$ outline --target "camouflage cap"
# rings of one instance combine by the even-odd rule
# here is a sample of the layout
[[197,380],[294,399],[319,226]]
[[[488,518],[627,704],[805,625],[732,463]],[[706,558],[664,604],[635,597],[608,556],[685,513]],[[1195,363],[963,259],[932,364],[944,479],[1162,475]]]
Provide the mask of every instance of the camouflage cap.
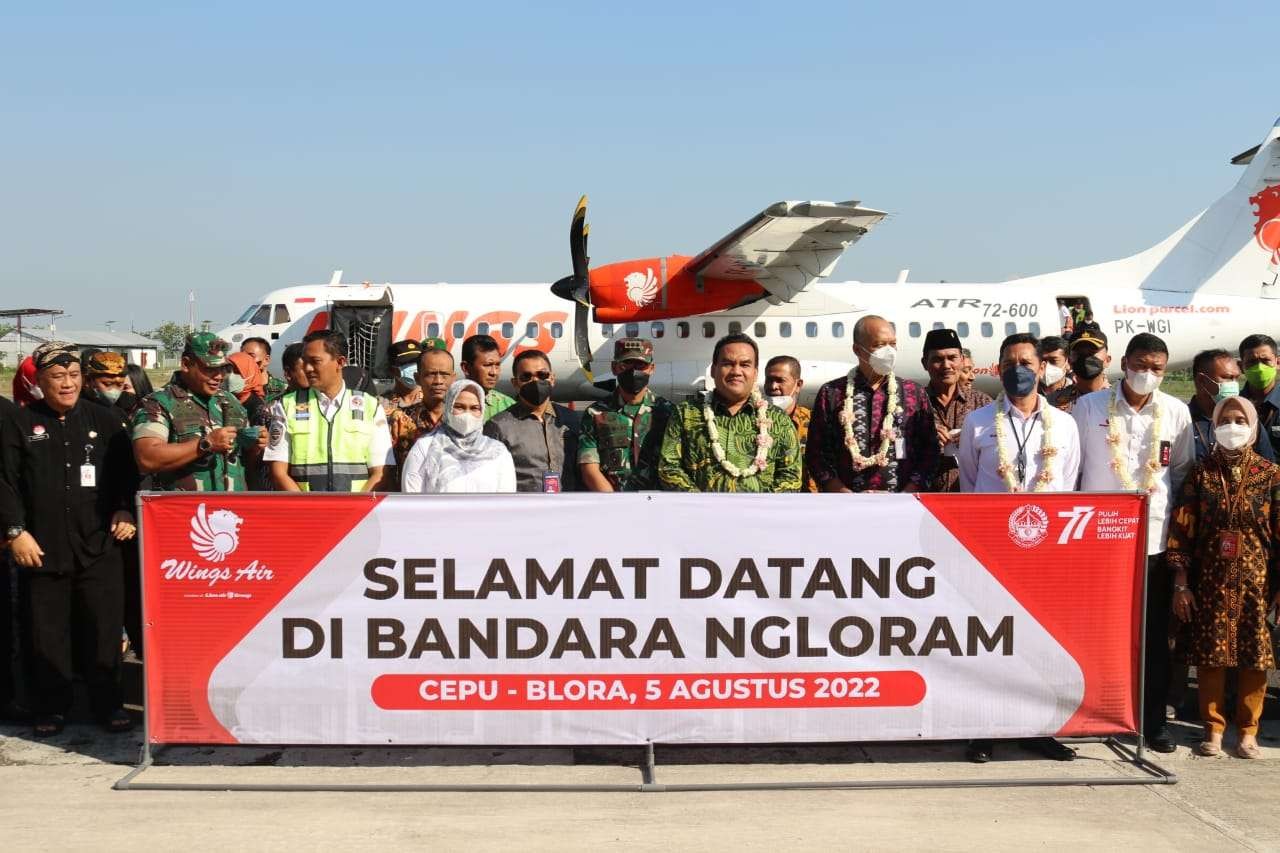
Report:
[[34,367],[38,371],[54,366],[67,366],[78,361],[73,344],[63,341],[50,341],[39,346],[33,351],[31,356]]
[[127,372],[127,365],[124,357],[121,353],[106,351],[98,351],[89,356],[85,362],[85,372],[88,377],[109,376],[125,376]]
[[654,360],[653,354],[654,350],[652,341],[641,338],[628,337],[619,339],[615,342],[614,347],[613,362],[636,360],[651,364]]
[[207,367],[212,368],[224,367],[228,365],[228,352],[231,346],[212,332],[199,332],[187,336],[183,354],[191,356]]

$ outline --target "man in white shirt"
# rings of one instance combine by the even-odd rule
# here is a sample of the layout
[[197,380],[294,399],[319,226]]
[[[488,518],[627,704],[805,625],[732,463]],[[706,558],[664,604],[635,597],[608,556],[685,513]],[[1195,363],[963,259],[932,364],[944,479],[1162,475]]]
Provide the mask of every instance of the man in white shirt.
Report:
[[1189,409],[1183,402],[1158,390],[1168,362],[1168,349],[1163,339],[1143,332],[1130,340],[1121,363],[1125,379],[1113,389],[1092,392],[1078,400],[1073,411],[1082,443],[1081,491],[1136,491],[1148,493],[1147,574],[1147,618],[1143,730],[1149,747],[1158,752],[1173,752],[1175,748],[1165,722],[1165,701],[1169,678],[1168,622],[1172,598],[1171,579],[1163,564],[1169,520],[1179,488],[1194,462],[1194,437]]
[[[1077,480],[1080,462],[1080,448],[1076,425],[1070,416],[1048,405],[1037,389],[1044,372],[1038,339],[1029,334],[1018,334],[1007,337],[1001,347],[1000,372],[1005,394],[994,402],[969,414],[963,423],[957,457],[961,492],[1073,491]],[[1049,450],[1046,454],[1046,433]]]
[[[958,462],[961,492],[1073,491],[1079,474],[1080,450],[1076,424],[1069,415],[1049,405],[1038,390],[1044,371],[1040,341],[1033,335],[1024,333],[1009,336],[1001,344],[999,368],[1004,394],[992,403],[968,414],[961,428]],[[1075,751],[1050,737],[1022,739],[1021,745],[1051,759],[1067,761],[1075,759]],[[993,755],[994,743],[991,739],[975,739],[969,742],[965,755],[974,763],[986,763]]]
[[374,396],[346,387],[342,372],[347,363],[345,337],[337,332],[319,331],[305,336],[303,360],[309,388],[287,393],[276,402],[269,417],[270,441],[262,457],[271,467],[271,479],[277,491],[374,491],[382,483],[384,469],[395,464],[385,410]]

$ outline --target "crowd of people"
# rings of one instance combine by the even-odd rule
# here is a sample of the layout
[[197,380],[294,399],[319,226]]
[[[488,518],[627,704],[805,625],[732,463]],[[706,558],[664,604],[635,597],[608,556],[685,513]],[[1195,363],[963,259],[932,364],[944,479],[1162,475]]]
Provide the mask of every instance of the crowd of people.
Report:
[[[1195,394],[1188,404],[1160,390],[1170,356],[1164,340],[1144,332],[1126,342],[1120,362],[1123,379],[1111,385],[1109,340],[1088,317],[1073,318],[1062,338],[1012,334],[1000,346],[996,400],[974,387],[974,361],[953,329],[929,331],[920,357],[928,383],[899,379],[896,327],[884,317],[866,315],[856,322],[851,370],[819,387],[812,410],[798,404],[804,381],[799,360],[782,354],[760,369],[758,344],[746,334],[730,334],[714,344],[707,392],[677,404],[648,388],[655,369],[654,342],[636,337],[614,341],[612,391],[580,412],[553,402],[556,375],[547,353],[528,348],[509,358],[511,397],[499,390],[504,361],[499,342],[481,333],[463,341],[460,364],[441,339],[397,341],[388,354],[395,382],[379,397],[363,372],[347,364],[345,339],[335,331],[315,331],[282,353],[283,379],[270,375],[271,344],[261,338],[246,339],[238,353],[210,332],[191,335],[170,382],[153,391],[120,355],[51,342],[36,349],[15,378],[15,403],[0,398],[0,522],[16,573],[19,625],[3,624],[5,638],[20,637],[20,655],[4,647],[3,699],[13,706],[15,657],[25,663],[25,698],[37,737],[55,734],[65,726],[74,672],[87,682],[95,715],[109,732],[132,726],[120,699],[121,626],[142,654],[133,499],[139,489],[187,491],[390,491],[448,493],[674,490],[696,492],[978,492],[1137,491],[1149,494],[1145,731],[1148,747],[1163,753],[1176,749],[1165,716],[1174,661],[1196,667],[1204,736],[1195,751],[1207,756],[1222,752],[1228,673],[1235,671],[1237,755],[1258,758],[1257,733],[1274,653],[1268,615],[1280,609],[1276,564],[1280,535],[1280,394],[1276,341],[1262,334],[1247,336],[1236,353],[1209,349],[1193,359]],[[1053,759],[1070,760],[1075,751],[1047,737],[1023,744]],[[966,751],[971,761],[989,761],[995,744],[973,740]]]

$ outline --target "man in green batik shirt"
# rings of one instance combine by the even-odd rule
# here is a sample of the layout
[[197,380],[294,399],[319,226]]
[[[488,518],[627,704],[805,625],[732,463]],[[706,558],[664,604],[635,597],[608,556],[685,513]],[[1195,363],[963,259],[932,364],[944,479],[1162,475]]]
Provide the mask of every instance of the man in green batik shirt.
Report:
[[[758,347],[751,337],[738,333],[721,338],[714,348],[711,373],[715,388],[704,400],[680,403],[676,408],[665,431],[658,468],[659,481],[666,490],[698,492],[797,492],[801,486],[801,463],[797,433],[786,413],[762,400],[756,386],[758,370]],[[755,461],[762,440],[770,444],[757,471]],[[713,436],[703,406],[709,406],[717,435]],[[724,457],[723,462],[716,457],[717,443]],[[764,418],[764,438],[758,419]]]
[[674,408],[670,402],[657,396],[647,387],[654,369],[653,342],[640,338],[621,338],[615,342],[612,369],[617,379],[617,388],[608,398],[592,403],[582,417],[578,442],[578,460],[580,481],[588,490],[602,492],[651,490],[657,488],[657,458],[666,425]]

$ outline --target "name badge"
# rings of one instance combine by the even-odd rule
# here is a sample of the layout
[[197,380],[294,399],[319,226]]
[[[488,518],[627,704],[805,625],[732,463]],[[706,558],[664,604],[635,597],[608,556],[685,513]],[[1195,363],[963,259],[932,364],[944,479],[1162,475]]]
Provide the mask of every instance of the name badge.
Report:
[[1220,531],[1218,540],[1220,558],[1228,560],[1234,560],[1239,556],[1240,550],[1240,534],[1236,531]]
[[561,486],[561,475],[557,472],[548,471],[543,473],[543,486],[542,491],[545,493],[559,493],[562,491]]
[[80,465],[80,486],[83,488],[92,488],[96,487],[96,468],[91,464]]
[[1170,441],[1160,441],[1159,458],[1159,462],[1162,467],[1167,467],[1170,465],[1171,455],[1171,449],[1172,445]]
[[895,457],[897,460],[901,460],[905,459],[905,438],[901,436],[897,436],[894,443],[895,449]]

